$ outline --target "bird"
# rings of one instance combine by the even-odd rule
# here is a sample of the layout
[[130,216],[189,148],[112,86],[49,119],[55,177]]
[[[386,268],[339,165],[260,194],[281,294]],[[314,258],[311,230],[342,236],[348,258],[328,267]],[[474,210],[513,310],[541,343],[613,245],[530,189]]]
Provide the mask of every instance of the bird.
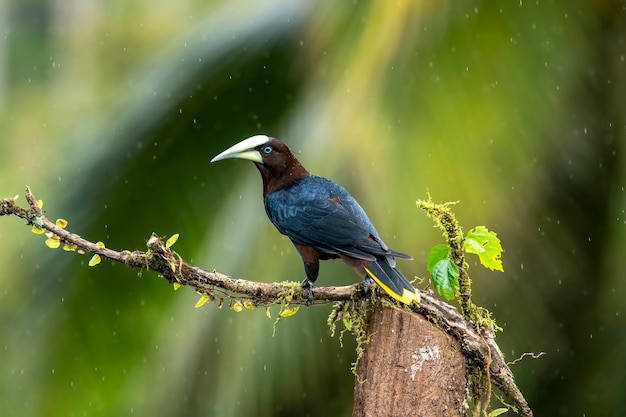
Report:
[[391,297],[407,305],[419,302],[419,293],[401,272],[396,267],[396,258],[413,259],[410,255],[390,249],[383,241],[362,207],[348,191],[334,181],[309,173],[286,144],[276,138],[258,134],[250,137],[232,146],[214,157],[211,162],[234,158],[252,161],[262,176],[264,208],[269,219],[279,232],[289,238],[302,258],[306,277],[301,284],[309,301],[313,300],[312,287],[319,274],[319,261],[339,258],[354,269],[363,280],[363,289],[366,294],[372,279]]

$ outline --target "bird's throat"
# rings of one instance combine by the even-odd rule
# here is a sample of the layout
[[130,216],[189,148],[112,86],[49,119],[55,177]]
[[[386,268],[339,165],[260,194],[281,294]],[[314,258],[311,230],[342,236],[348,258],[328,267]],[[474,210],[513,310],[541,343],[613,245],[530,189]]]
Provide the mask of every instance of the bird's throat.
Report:
[[261,175],[263,183],[263,196],[264,198],[273,193],[289,186],[298,180],[302,178],[310,175],[308,171],[295,159],[285,166],[277,167],[269,167],[263,164],[255,163]]

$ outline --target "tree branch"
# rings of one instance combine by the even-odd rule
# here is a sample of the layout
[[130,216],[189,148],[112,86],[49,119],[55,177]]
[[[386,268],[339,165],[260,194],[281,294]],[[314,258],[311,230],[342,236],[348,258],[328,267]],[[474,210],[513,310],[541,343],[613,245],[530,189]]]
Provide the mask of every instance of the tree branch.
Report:
[[[22,208],[15,203],[15,199],[7,198],[0,200],[0,216],[14,215],[26,220],[28,224],[44,229],[56,236],[63,245],[75,245],[79,253],[90,252],[131,267],[154,271],[160,274],[171,283],[178,283],[189,286],[212,299],[220,297],[231,300],[244,299],[256,306],[266,306],[276,304],[310,304],[303,290],[295,282],[271,283],[263,283],[234,278],[215,271],[208,271],[189,265],[175,252],[165,244],[161,238],[153,234],[147,242],[148,251],[115,251],[87,240],[59,226],[47,218],[28,186],[25,193],[29,208]],[[512,401],[521,416],[533,416],[532,411],[514,381],[513,374],[504,360],[503,355],[495,341],[495,336],[492,331],[483,329],[480,334],[461,315],[456,308],[437,298],[430,292],[420,291],[421,301],[412,310],[422,315],[458,340],[468,361],[483,369],[497,387]],[[361,283],[348,286],[334,287],[313,287],[314,305],[340,301],[347,301],[358,295],[362,290]]]

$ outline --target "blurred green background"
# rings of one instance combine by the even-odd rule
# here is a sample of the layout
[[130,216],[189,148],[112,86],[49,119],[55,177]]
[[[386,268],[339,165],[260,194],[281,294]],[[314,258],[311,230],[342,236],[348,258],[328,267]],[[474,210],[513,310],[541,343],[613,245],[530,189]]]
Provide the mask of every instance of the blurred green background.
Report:
[[[337,180],[357,197],[389,246],[413,254],[415,261],[398,263],[407,276],[424,276],[427,249],[443,240],[414,202],[430,193],[435,201],[460,201],[454,208],[465,230],[480,224],[497,231],[504,244],[504,275],[470,265],[476,303],[491,309],[504,330],[497,339],[509,361],[526,352],[547,352],[540,359],[524,359],[511,367],[537,416],[623,416],[626,379],[626,283],[623,265],[626,245],[625,141],[626,135],[626,2],[615,0],[555,2],[329,1],[0,0],[0,197],[19,195],[30,184],[51,218],[64,217],[72,231],[116,249],[143,249],[150,233],[181,236],[175,250],[194,265],[260,281],[302,280],[301,260],[287,239],[275,232],[262,209],[260,177],[250,162],[232,161],[209,164],[210,158],[241,139],[261,132],[281,138],[291,146],[310,171]],[[89,269],[86,256],[51,250],[17,218],[1,218],[0,227],[0,415],[6,416],[252,416],[346,416],[352,408],[354,342],[347,336],[343,349],[325,325],[330,306],[307,308],[276,326],[260,311],[237,313],[211,305],[196,310],[197,295],[187,287],[176,292],[163,279],[107,262]],[[318,285],[349,284],[358,277],[339,261],[323,263]]]

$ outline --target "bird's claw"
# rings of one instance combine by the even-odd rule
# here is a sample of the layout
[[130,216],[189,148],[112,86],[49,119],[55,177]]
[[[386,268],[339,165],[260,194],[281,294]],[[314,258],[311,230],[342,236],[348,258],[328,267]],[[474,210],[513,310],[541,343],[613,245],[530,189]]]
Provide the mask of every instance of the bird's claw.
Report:
[[308,279],[304,279],[301,284],[301,286],[303,289],[307,297],[309,303],[313,301],[313,296],[312,289],[313,285],[311,281]]
[[372,281],[371,277],[367,276],[363,279],[362,286],[363,284],[363,294],[364,298],[367,298],[368,290],[369,292],[370,285]]

